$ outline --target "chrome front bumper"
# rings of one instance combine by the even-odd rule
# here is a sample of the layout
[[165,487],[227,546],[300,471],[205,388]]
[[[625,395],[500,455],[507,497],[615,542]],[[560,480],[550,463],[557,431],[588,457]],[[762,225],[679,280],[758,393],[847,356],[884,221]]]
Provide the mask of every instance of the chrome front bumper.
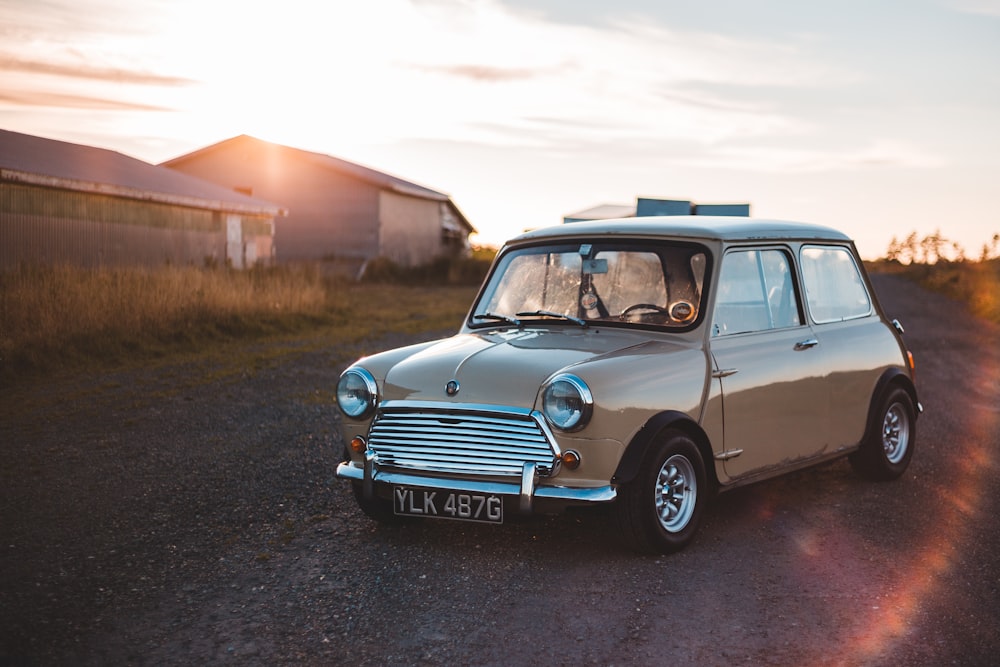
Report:
[[351,461],[339,463],[336,470],[336,478],[361,482],[365,498],[374,498],[376,482],[392,485],[433,488],[515,497],[520,512],[529,514],[534,511],[536,499],[558,501],[568,504],[591,504],[612,502],[617,496],[617,490],[611,485],[581,488],[538,484],[539,476],[534,462],[524,462],[519,482],[486,481],[440,477],[430,477],[386,470],[379,470],[377,456],[372,450],[367,450],[363,466]]

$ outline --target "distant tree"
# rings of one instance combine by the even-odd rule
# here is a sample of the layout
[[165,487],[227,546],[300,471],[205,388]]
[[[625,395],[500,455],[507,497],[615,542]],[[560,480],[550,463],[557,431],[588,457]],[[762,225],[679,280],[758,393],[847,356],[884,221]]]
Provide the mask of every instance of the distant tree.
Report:
[[886,253],[886,260],[893,262],[898,262],[903,251],[902,246],[895,235],[890,240]]
[[930,236],[924,236],[919,242],[919,249],[922,261],[922,263],[931,264],[931,252],[932,252]]
[[998,247],[1000,247],[1000,234],[995,233],[988,243],[984,243],[981,250],[980,261],[986,261],[992,258],[996,258],[1000,257],[1000,252],[998,252]]
[[916,231],[912,231],[902,243],[901,254],[905,255],[906,259],[908,263],[916,263],[918,260],[918,254],[920,245],[918,239]]
[[[886,260],[910,264],[918,263],[933,264],[941,260],[961,262],[968,261],[969,257],[965,248],[959,242],[950,240],[943,236],[939,228],[933,232],[922,237],[915,231],[909,233],[901,242],[897,236],[892,236],[886,251]],[[1000,258],[1000,233],[994,233],[987,243],[982,244],[978,260],[985,261],[994,258]]]
[[924,237],[920,243],[920,245],[925,263],[930,264],[937,263],[941,258],[941,249],[948,243],[942,236],[939,229],[934,232]]

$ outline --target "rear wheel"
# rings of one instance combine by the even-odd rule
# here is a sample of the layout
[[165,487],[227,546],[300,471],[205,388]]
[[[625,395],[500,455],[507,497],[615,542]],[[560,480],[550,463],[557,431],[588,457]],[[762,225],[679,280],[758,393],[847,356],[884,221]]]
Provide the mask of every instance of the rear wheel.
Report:
[[867,434],[859,449],[850,455],[849,460],[856,471],[864,477],[875,480],[890,480],[900,477],[908,466],[913,454],[916,435],[916,427],[915,410],[912,398],[905,390],[897,387],[890,390],[880,404],[874,428],[871,433]]
[[651,448],[636,479],[621,488],[619,499],[615,504],[617,522],[626,543],[634,549],[645,552],[666,553],[680,550],[692,541],[698,529],[708,493],[705,465],[697,446],[688,436],[676,431],[667,431],[661,441]]

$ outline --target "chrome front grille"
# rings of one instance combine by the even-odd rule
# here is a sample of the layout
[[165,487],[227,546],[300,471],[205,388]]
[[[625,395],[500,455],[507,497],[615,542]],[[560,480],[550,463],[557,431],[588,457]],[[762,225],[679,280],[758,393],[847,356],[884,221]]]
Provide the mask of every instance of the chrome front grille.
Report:
[[528,411],[500,410],[486,407],[474,408],[449,404],[418,404],[391,402],[382,405],[371,427],[367,446],[376,453],[379,467],[392,467],[414,471],[468,475],[520,477],[526,462],[534,462],[540,475],[551,474],[557,457],[543,424]]

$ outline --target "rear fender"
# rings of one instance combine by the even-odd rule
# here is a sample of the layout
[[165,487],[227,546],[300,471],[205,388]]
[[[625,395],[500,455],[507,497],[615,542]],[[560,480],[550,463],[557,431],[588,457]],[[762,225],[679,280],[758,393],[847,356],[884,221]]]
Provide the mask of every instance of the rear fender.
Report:
[[881,417],[880,413],[882,401],[891,387],[897,386],[905,390],[912,400],[916,419],[923,410],[918,400],[916,389],[910,377],[902,370],[898,368],[890,368],[884,372],[877,382],[870,401],[869,410],[866,424],[865,437],[869,437],[878,432],[881,427]]

